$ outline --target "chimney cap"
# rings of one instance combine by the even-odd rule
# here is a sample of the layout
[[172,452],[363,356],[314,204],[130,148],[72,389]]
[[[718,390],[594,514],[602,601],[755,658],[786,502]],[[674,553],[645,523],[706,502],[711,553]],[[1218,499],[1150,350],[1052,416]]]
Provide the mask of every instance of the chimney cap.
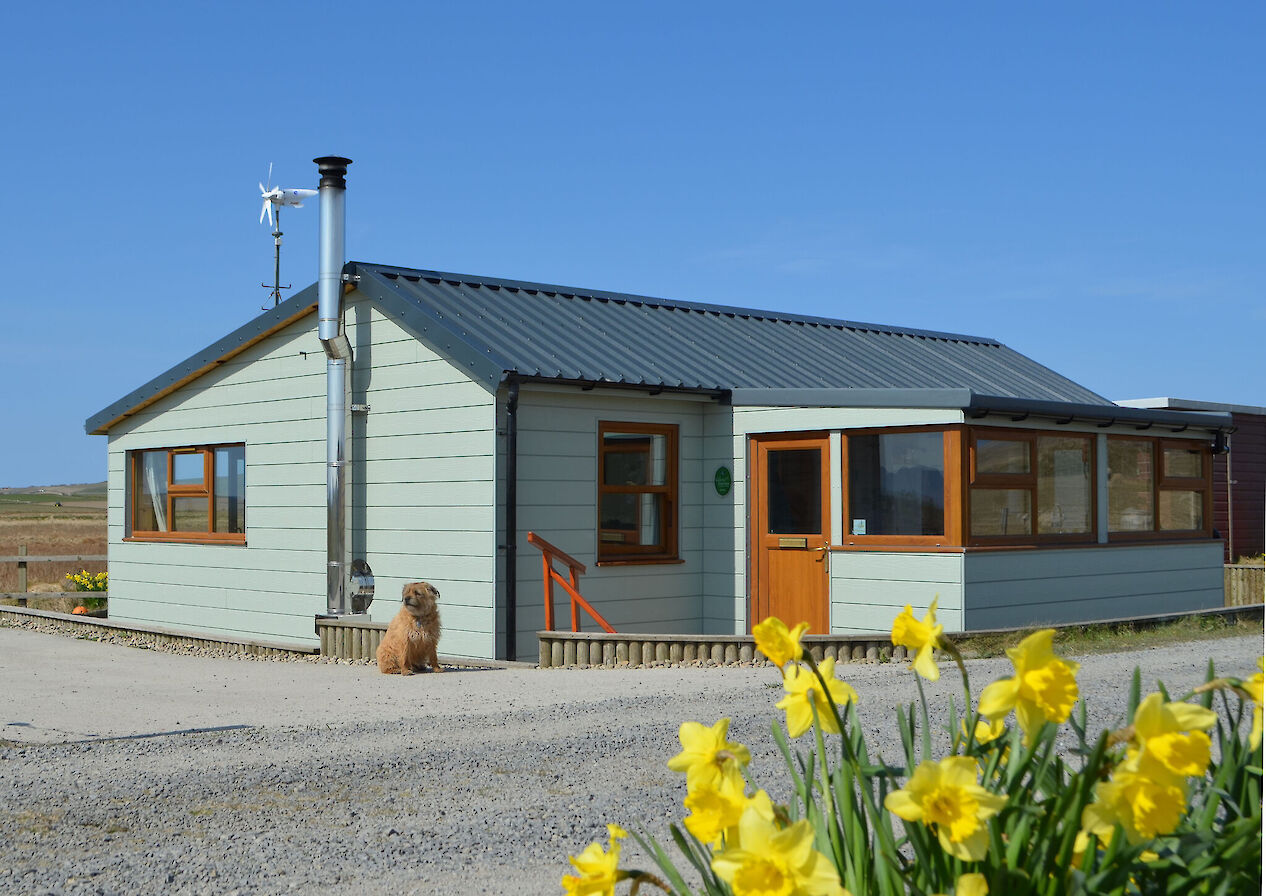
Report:
[[340,156],[322,156],[312,160],[318,165],[321,178],[319,188],[332,187],[342,189],[346,188],[345,176],[347,172],[347,166],[351,164],[353,160]]

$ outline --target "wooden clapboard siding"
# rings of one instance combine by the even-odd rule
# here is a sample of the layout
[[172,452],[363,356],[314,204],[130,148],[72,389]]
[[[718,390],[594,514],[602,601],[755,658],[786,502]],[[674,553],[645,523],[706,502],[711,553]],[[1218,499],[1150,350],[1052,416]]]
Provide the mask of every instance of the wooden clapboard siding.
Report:
[[495,397],[398,327],[368,303],[355,302],[349,310],[349,335],[357,351],[352,400],[369,406],[368,414],[354,414],[352,435],[353,555],[366,557],[375,572],[376,595],[370,614],[375,621],[388,621],[397,613],[403,584],[424,579],[439,588],[443,636],[440,650],[447,655],[493,657],[495,568],[494,461],[497,440]]
[[[745,441],[734,437],[734,408],[720,405],[707,408],[704,418],[704,437],[701,442],[703,460],[701,464],[702,525],[703,613],[701,633],[729,635],[747,633],[746,547],[746,496]],[[732,483],[730,492],[723,496],[717,494],[713,482],[716,470],[722,465],[730,470]]]
[[[535,659],[538,653],[535,632],[544,626],[541,554],[525,542],[526,531],[535,531],[589,568],[581,580],[581,593],[619,631],[698,633],[701,629],[701,571],[702,511],[700,507],[702,417],[710,403],[689,397],[641,395],[598,389],[591,392],[522,386],[518,412],[518,518],[516,644],[520,659]],[[674,424],[678,426],[679,478],[677,517],[679,563],[597,566],[597,438],[599,421]],[[556,591],[556,625],[570,627],[570,614],[565,593]],[[504,496],[500,494],[497,530],[504,525]]]
[[[325,358],[315,334],[316,315],[308,315],[111,429],[109,525],[110,529],[111,617],[220,633],[316,642],[312,618],[325,609]],[[369,413],[352,416],[350,481],[353,500],[351,554],[369,559],[377,579],[372,618],[385,621],[395,614],[402,584],[425,578],[441,589],[445,634],[443,650],[451,655],[490,656],[493,626],[493,458],[495,451],[495,407],[493,397],[353,294],[348,301],[348,336],[355,349],[352,402],[371,406]],[[125,452],[135,448],[245,441],[247,465],[247,546],[124,543]]]
[[963,554],[939,553],[931,554],[836,551],[831,553],[831,634],[891,633],[892,621],[908,603],[920,619],[934,598],[938,603],[937,619],[948,631],[963,630]]
[[1174,544],[1040,551],[972,552],[965,556],[964,578],[967,600],[965,614],[967,627],[973,630],[1118,618],[1223,606],[1223,587],[1220,542],[1213,541],[1182,545]]
[[[315,641],[312,618],[324,608],[324,513],[296,511],[286,493],[317,486],[319,509],[324,507],[324,361],[315,333],[316,315],[309,315],[111,428],[109,440],[109,513],[111,618],[240,636]],[[125,515],[126,451],[145,448],[244,441],[247,464],[247,546],[124,543]]]

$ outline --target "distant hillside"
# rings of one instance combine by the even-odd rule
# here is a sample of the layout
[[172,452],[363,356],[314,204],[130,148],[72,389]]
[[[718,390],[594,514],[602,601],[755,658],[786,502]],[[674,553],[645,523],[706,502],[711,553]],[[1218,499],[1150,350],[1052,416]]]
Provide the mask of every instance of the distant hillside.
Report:
[[42,486],[14,487],[0,487],[0,494],[45,494],[88,497],[97,496],[103,496],[107,494],[107,482],[103,481],[98,483],[78,484],[66,484]]

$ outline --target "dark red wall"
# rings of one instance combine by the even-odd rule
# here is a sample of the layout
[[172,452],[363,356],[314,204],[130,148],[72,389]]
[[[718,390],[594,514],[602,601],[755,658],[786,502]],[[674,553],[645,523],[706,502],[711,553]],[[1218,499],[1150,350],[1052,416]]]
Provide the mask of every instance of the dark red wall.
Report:
[[[1229,437],[1230,453],[1214,458],[1213,482],[1214,526],[1227,543],[1226,561],[1235,562],[1239,557],[1260,555],[1266,552],[1266,416],[1255,414],[1233,414],[1232,418],[1236,431]],[[1228,465],[1230,470],[1231,486],[1228,494]]]

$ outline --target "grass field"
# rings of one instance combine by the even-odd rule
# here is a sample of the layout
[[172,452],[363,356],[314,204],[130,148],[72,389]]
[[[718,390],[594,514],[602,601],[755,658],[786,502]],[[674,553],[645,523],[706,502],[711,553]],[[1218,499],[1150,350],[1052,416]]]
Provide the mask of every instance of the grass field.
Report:
[[[1218,616],[1188,618],[1156,625],[1126,623],[1089,625],[1079,628],[1062,628],[1054,640],[1059,652],[1064,655],[1076,655],[1118,652],[1125,649],[1163,648],[1167,645],[1247,635],[1263,636],[1262,620],[1229,619]],[[955,641],[963,655],[971,658],[1000,656],[1005,654],[1006,649],[1017,645],[1032,629],[1003,634],[986,634],[954,637]]]
[[[55,486],[42,489],[6,490],[0,494],[0,556],[15,556],[24,545],[28,555],[105,555],[107,551],[106,504],[105,482],[88,485]],[[74,564],[33,563],[28,565],[28,588],[31,592],[68,590],[64,576],[84,568],[91,572],[105,571],[105,561],[96,563]],[[17,566],[12,563],[0,564],[0,593],[17,591]]]

